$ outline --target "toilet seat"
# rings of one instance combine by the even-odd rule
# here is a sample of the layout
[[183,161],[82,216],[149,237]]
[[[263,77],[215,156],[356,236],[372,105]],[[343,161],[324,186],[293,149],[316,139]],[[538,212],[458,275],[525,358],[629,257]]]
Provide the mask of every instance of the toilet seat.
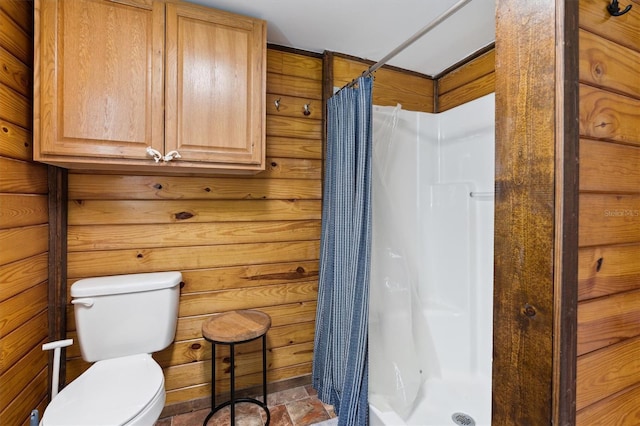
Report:
[[152,424],[158,417],[165,401],[164,378],[161,368],[148,353],[111,359],[96,362],[84,373],[62,390],[51,402],[45,411],[41,425],[46,426],[85,426],[138,424],[143,419]]

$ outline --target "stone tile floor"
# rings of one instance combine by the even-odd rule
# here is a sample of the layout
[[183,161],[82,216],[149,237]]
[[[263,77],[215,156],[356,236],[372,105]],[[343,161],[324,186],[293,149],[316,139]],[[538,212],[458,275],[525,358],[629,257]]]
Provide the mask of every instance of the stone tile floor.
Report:
[[[336,417],[332,407],[324,404],[318,399],[316,391],[310,386],[301,386],[267,395],[267,399],[271,417],[269,426],[307,426]],[[262,409],[254,404],[246,403],[241,403],[236,406],[236,426],[262,426],[266,420],[266,415]],[[154,426],[201,426],[210,409],[208,408],[189,413],[181,414],[166,418],[160,418]],[[230,414],[229,407],[225,407],[210,419],[207,426],[226,426],[230,424]]]

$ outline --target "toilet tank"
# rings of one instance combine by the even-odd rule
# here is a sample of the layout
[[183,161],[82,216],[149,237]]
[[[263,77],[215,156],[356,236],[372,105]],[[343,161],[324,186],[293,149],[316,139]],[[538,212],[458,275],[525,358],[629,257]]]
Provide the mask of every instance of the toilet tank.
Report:
[[174,339],[177,321],[180,283],[182,279],[181,272],[158,272],[151,273],[122,275],[83,279],[76,282],[71,286],[72,301],[74,305],[75,321],[82,357],[86,361],[91,362],[125,356],[159,351],[167,347]]

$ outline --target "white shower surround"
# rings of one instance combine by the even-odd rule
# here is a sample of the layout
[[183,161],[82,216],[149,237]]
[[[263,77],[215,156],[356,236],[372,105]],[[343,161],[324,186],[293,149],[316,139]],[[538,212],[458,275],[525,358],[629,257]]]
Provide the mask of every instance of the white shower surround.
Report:
[[[391,146],[381,150],[374,140],[374,170],[381,160],[386,162],[385,180],[389,189],[384,200],[374,181],[372,284],[371,302],[370,327],[370,425],[455,425],[451,415],[461,412],[471,416],[477,425],[491,425],[491,382],[493,281],[494,137],[494,95],[490,94],[446,112],[435,114],[400,111]],[[418,283],[414,292],[421,306],[423,325],[410,320],[411,306],[402,307],[409,296],[403,287],[388,276],[401,276]],[[391,256],[379,245],[398,238],[402,239],[401,262],[409,267],[398,275],[398,252]],[[393,371],[399,374],[391,378],[387,367],[380,368],[380,354],[388,347],[403,347],[395,353]],[[402,413],[396,413],[390,408],[405,400],[412,401],[421,374],[424,381],[417,394],[416,403]],[[374,128],[393,113],[394,107],[375,107],[374,112]],[[376,204],[381,202],[391,206],[393,219],[388,211],[376,214]],[[403,388],[389,399],[390,388]],[[389,219],[394,221],[393,227],[389,227]],[[379,336],[386,331],[386,339]]]

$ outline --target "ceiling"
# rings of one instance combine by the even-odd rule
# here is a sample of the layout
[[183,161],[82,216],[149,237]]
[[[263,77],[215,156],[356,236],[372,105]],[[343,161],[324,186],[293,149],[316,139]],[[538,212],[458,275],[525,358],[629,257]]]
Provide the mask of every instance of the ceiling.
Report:
[[[267,37],[269,43],[320,53],[326,50],[378,61],[459,1],[457,0],[206,0],[188,0],[191,2],[266,20],[268,24]],[[470,0],[464,7],[388,62],[391,65],[433,76],[495,41],[495,0]]]

